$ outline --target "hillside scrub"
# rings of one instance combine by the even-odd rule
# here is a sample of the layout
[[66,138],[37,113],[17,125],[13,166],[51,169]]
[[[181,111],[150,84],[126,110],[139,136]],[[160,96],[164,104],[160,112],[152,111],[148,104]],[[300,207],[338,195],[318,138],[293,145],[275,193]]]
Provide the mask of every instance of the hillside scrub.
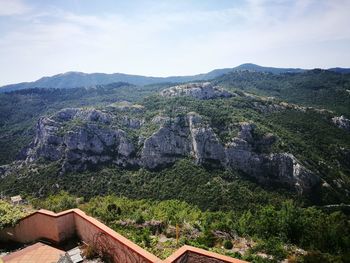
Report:
[[28,214],[23,206],[19,205],[13,205],[6,201],[0,200],[0,230],[6,227],[15,226],[17,222]]
[[[233,242],[237,236],[251,237],[259,242],[247,252],[246,257],[251,258],[253,254],[260,251],[273,256],[274,260],[281,260],[294,252],[285,249],[284,244],[297,246],[308,251],[317,251],[337,257],[346,257],[350,243],[350,229],[349,218],[340,212],[326,213],[314,207],[302,208],[297,206],[294,202],[289,200],[284,202],[278,207],[271,205],[264,205],[252,210],[237,212],[233,211],[221,212],[202,211],[197,207],[182,201],[175,200],[155,201],[143,199],[137,200],[110,195],[102,197],[95,197],[77,207],[99,219],[115,230],[120,232],[140,245],[163,257],[162,253],[156,249],[159,237],[163,235],[170,237],[174,237],[171,233],[176,225],[180,226],[181,230],[180,234],[181,244],[188,244],[207,249],[222,247],[226,248],[220,253],[230,253]],[[35,205],[46,209],[52,207],[51,201],[55,205],[61,198],[63,204],[67,198],[67,193],[62,192],[58,195],[48,197]],[[223,240],[222,236],[227,236]]]

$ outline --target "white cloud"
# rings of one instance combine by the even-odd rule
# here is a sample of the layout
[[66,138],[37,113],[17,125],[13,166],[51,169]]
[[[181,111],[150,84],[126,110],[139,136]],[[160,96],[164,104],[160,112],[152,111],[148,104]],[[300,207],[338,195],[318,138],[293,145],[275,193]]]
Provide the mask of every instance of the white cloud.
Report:
[[[232,67],[241,63],[250,62],[276,66],[322,67],[342,66],[350,61],[349,52],[340,57],[345,48],[331,50],[332,42],[350,41],[350,20],[347,12],[350,8],[350,1],[319,1],[311,0],[285,1],[281,0],[267,1],[249,0],[244,6],[218,10],[196,10],[144,13],[130,17],[123,14],[112,13],[89,15],[83,15],[58,9],[34,11],[20,17],[16,30],[5,32],[0,39],[0,70],[4,73],[0,84],[34,79],[43,76],[73,70],[89,72],[120,72],[150,75],[175,75],[205,72],[217,67]],[[335,58],[343,58],[337,62]]]
[[0,0],[0,16],[5,16],[18,15],[23,14],[30,11],[30,8],[26,5],[20,0]]

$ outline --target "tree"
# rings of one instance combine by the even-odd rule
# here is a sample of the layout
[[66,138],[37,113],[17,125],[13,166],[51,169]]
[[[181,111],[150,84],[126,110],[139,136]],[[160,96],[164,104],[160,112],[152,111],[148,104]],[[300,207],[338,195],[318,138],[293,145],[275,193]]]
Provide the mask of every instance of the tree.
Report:
[[6,227],[13,226],[22,218],[27,214],[22,206],[17,205],[13,205],[5,201],[0,200],[0,229],[2,229]]
[[35,207],[38,208],[43,208],[52,211],[56,212],[60,212],[69,209],[76,208],[77,206],[77,201],[76,203],[77,198],[64,191],[62,191],[55,195],[51,195],[45,199],[43,200],[37,200],[33,202]]

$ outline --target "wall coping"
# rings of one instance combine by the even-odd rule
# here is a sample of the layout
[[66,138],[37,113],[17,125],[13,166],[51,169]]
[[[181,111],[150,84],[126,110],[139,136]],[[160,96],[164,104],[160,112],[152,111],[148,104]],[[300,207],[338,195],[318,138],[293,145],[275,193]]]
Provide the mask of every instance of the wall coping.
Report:
[[213,258],[229,263],[243,263],[247,262],[227,256],[190,246],[186,245],[182,246],[171,255],[167,258],[164,261],[139,246],[99,221],[97,219],[87,215],[81,210],[76,208],[67,210],[57,213],[47,210],[41,209],[30,214],[21,219],[20,221],[24,220],[37,214],[40,214],[55,218],[59,218],[68,214],[73,214],[78,216],[87,221],[111,237],[124,245],[138,254],[151,262],[158,263],[171,263],[178,259],[183,255],[187,253],[195,253],[206,257]]
[[171,263],[178,259],[187,253],[193,253],[201,255],[206,257],[213,258],[229,263],[243,263],[247,262],[227,256],[223,255],[213,252],[202,249],[187,245],[184,245],[163,261],[165,263]]
[[78,209],[72,209],[64,211],[57,213],[47,210],[41,209],[27,216],[26,218],[30,217],[36,214],[41,214],[52,217],[56,218],[67,215],[72,213],[80,217],[96,227],[111,237],[124,245],[136,253],[152,262],[161,262],[161,259],[160,259],[151,253],[147,251],[131,241],[110,228],[96,219],[85,214],[82,210]]

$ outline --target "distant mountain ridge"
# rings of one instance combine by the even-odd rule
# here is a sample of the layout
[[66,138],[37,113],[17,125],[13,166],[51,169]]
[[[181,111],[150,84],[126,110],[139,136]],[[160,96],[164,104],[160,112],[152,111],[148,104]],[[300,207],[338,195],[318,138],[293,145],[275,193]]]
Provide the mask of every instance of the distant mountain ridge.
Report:
[[333,68],[328,69],[328,70],[339,73],[345,74],[349,74],[350,72],[350,68],[346,68],[337,67]]
[[255,64],[249,63],[245,63],[234,68],[234,70],[245,70],[257,72],[266,72],[275,74],[292,73],[301,73],[307,71],[306,69],[296,68],[284,68],[268,67],[260,66]]
[[[283,68],[265,67],[250,63],[246,63],[233,68],[216,69],[207,73],[188,76],[180,76],[158,77],[147,76],[118,73],[109,74],[103,73],[68,72],[48,77],[44,77],[32,82],[26,82],[8,85],[0,87],[0,92],[6,92],[31,88],[73,88],[108,84],[116,82],[126,82],[135,85],[146,85],[158,83],[167,83],[165,82],[176,83],[194,81],[200,81],[213,79],[219,76],[235,71],[244,71],[265,72],[274,74],[293,73],[301,73],[307,71],[306,69],[294,68]],[[350,73],[350,68],[332,68],[331,70],[340,73]]]

